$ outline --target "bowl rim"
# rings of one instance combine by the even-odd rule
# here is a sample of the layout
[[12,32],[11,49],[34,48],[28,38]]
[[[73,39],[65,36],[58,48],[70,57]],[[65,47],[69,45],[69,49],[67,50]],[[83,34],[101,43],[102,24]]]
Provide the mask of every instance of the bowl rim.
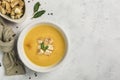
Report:
[[8,16],[3,14],[0,12],[0,16],[5,19],[12,22],[17,23],[21,23],[25,20],[26,16],[26,12],[27,14],[26,9],[26,2],[27,1],[23,0],[25,5],[25,8],[24,13],[22,17],[18,19],[13,19],[9,17]]
[[[35,22],[34,24],[34,22],[30,24],[24,29],[23,29],[18,38],[17,45],[18,54],[21,60],[24,64],[25,65],[32,70],[38,72],[48,72],[56,69],[60,67],[62,67],[65,62],[64,60],[68,53],[69,45],[68,36],[67,38],[67,33],[65,33],[65,31],[61,28],[60,27],[57,23],[57,25],[52,22],[40,21],[42,22],[38,21],[40,22]],[[64,57],[61,59],[63,60],[61,60],[54,65],[53,65],[46,67],[39,66],[33,63],[29,60],[24,52],[23,45],[22,46],[25,37],[29,31],[33,28],[34,28],[35,25],[39,25],[37,24],[49,24],[53,26],[55,28],[61,33],[65,40],[66,46],[66,51]]]

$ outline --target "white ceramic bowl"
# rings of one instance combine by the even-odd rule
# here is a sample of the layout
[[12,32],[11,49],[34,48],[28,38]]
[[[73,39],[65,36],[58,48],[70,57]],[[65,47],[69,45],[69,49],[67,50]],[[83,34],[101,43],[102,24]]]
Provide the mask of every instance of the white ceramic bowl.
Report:
[[25,8],[23,16],[19,19],[13,19],[6,15],[1,14],[1,13],[0,11],[0,16],[1,16],[5,19],[12,22],[16,23],[20,23],[24,21],[26,18],[26,4],[25,0],[24,0],[25,6]]
[[[19,36],[17,44],[18,53],[20,58],[25,65],[32,70],[36,71],[37,72],[46,72],[50,71],[59,67],[59,68],[62,67],[62,66],[65,61],[63,61],[68,51],[68,39],[66,35],[64,34],[66,34],[64,30],[63,32],[63,28],[62,30],[59,26],[52,23],[46,22],[41,22],[37,23],[34,23],[29,25],[23,30]],[[36,25],[41,24],[43,23],[48,24],[49,24],[55,27],[56,29],[60,31],[63,36],[65,40],[66,46],[66,50],[65,55],[62,60],[58,63],[57,64],[46,67],[39,66],[31,62],[27,57],[24,51],[23,46],[24,39],[26,35],[28,32],[29,31]]]

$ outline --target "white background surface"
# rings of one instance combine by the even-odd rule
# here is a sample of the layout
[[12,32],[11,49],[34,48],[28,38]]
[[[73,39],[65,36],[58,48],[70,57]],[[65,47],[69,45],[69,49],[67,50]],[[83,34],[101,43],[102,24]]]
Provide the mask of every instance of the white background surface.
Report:
[[[47,73],[36,73],[39,75],[36,77],[34,76],[34,72],[26,68],[27,72],[25,75],[15,76],[5,76],[3,66],[0,69],[0,80],[29,80],[29,77],[31,77],[31,80],[120,80],[120,29],[120,0],[34,0],[30,0],[30,3],[27,3],[27,18],[22,24],[14,24],[6,22],[7,23],[13,26],[12,26],[16,32],[20,31],[23,28],[29,23],[40,20],[41,21],[51,21],[59,24],[65,30],[68,35],[70,42],[70,46],[68,56],[65,61],[66,61],[65,65],[61,68],[57,70]],[[33,6],[35,2],[41,1],[41,8],[45,9],[47,11],[46,14],[41,17],[40,18],[31,20],[31,19],[33,12]],[[49,13],[52,12],[54,16],[47,15],[47,13]],[[2,60],[2,52],[0,55],[0,59]],[[18,25],[19,29],[14,26]]]

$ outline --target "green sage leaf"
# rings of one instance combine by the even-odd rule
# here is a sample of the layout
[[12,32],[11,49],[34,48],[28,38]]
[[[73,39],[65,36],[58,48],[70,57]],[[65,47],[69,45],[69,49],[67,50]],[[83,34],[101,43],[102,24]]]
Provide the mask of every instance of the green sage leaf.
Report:
[[40,4],[38,1],[34,6],[34,13],[38,11]]
[[44,42],[42,42],[41,45],[41,49],[44,49]]
[[41,10],[41,11],[36,12],[33,17],[33,18],[37,18],[43,15],[46,11],[45,10]]
[[44,49],[45,52],[48,48],[48,46],[45,46]]

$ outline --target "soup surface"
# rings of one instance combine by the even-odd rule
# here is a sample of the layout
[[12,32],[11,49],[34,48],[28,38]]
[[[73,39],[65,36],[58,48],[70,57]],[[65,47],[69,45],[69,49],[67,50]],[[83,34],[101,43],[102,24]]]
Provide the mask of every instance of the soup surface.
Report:
[[[39,24],[35,26],[27,33],[26,37],[25,35],[24,44],[24,50],[26,55],[30,61],[37,65],[42,66],[49,66],[57,64],[57,63],[61,61],[65,54],[66,48],[65,40],[63,36],[59,30],[58,30],[51,25],[49,24]],[[51,43],[47,42],[49,43],[44,42],[49,40],[53,41]]]

